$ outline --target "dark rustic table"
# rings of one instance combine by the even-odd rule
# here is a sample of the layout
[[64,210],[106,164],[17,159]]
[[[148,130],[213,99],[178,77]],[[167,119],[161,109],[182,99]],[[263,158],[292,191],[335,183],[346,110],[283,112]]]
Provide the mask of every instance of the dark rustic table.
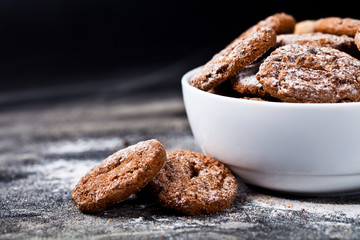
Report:
[[55,86],[34,90],[26,90],[0,94],[0,239],[144,239],[305,239],[360,239],[360,195],[354,193],[349,195],[318,197],[305,197],[280,194],[245,185],[240,179],[238,193],[234,203],[228,208],[218,213],[204,216],[184,216],[159,206],[149,198],[135,196],[97,214],[84,214],[78,211],[71,201],[70,197],[73,186],[90,168],[115,151],[138,141],[153,138],[159,139],[168,150],[181,149],[201,151],[193,137],[186,117],[179,85],[180,77],[187,69],[181,65],[175,65],[165,69],[136,76],[120,76],[99,81],[61,86]]

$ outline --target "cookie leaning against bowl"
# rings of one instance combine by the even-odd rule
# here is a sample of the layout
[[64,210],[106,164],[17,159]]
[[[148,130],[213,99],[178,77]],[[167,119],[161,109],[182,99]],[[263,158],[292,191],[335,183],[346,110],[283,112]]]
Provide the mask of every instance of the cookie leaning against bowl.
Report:
[[273,29],[269,27],[253,27],[248,33],[237,38],[223,50],[217,54],[196,73],[190,80],[191,85],[202,90],[208,90],[220,84],[237,73],[246,66],[250,64],[265,53],[276,41],[276,35]]
[[236,196],[237,190],[237,183],[235,178],[227,167],[213,158],[209,156],[194,152],[182,150],[167,152],[167,160],[164,167],[150,183],[150,188],[158,202],[166,207],[171,208],[183,213],[192,215],[199,214],[210,214],[221,210],[231,205]]
[[126,199],[131,195],[135,193],[145,186],[159,171],[164,165],[166,158],[166,153],[164,148],[159,141],[154,139],[146,141],[140,142],[117,152],[107,158],[99,165],[91,169],[79,182],[72,191],[72,200],[78,209],[84,212],[93,212],[102,210],[110,206]]
[[332,48],[308,46],[306,45],[290,44],[276,49],[261,65],[259,71],[256,76],[259,81],[267,92],[268,92],[274,97],[286,102],[313,103],[355,102],[360,100],[360,61],[341,51]]
[[316,21],[314,27],[314,31],[339,35],[344,35],[344,34],[349,36],[354,37],[358,29],[360,29],[360,20],[350,18],[328,17],[329,18],[324,18],[317,20]]

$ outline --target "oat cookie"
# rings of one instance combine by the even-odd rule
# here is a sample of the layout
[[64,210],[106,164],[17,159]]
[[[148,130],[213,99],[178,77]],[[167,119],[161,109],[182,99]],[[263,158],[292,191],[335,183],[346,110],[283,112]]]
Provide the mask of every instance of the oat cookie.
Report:
[[256,73],[258,72],[261,62],[256,62],[246,67],[230,79],[233,89],[242,94],[247,95],[261,97],[270,97],[270,94],[264,90],[264,89],[256,77]]
[[355,41],[355,45],[356,44],[359,51],[360,51],[360,29],[359,29],[356,34],[355,36],[355,40],[354,38]]
[[277,35],[277,41],[276,46],[282,46],[290,44],[311,45],[321,47],[329,47],[337,49],[348,53],[353,55],[357,51],[355,46],[354,39],[350,37],[345,35],[339,36],[331,34],[326,34],[318,32],[317,33],[297,34],[287,34]]
[[164,165],[166,158],[166,153],[164,148],[159,141],[153,139],[146,141],[140,142],[117,152],[107,158],[97,166],[91,169],[79,182],[72,191],[72,200],[78,209],[84,212],[92,212],[99,211],[126,199],[131,195],[135,193],[147,184],[159,171]]
[[229,169],[223,164],[209,156],[194,152],[183,150],[172,151],[167,153],[167,161],[164,167],[150,183],[151,188],[155,197],[159,203],[165,206],[176,210],[186,214],[207,214],[216,212],[226,208],[233,202],[236,196],[237,188],[236,180]]
[[327,18],[323,18],[316,21],[314,29],[316,32],[320,32],[333,34],[340,35],[347,35],[353,37],[355,36],[357,30],[360,29],[360,20],[350,18],[328,17]]
[[301,21],[295,24],[294,33],[294,34],[298,34],[313,33],[314,31],[315,24],[315,20],[303,20],[305,21]]
[[287,102],[320,103],[330,103],[354,101],[360,101],[360,61],[343,52],[332,48],[308,46],[306,45],[290,44],[276,49],[261,65],[256,77],[266,90],[274,97]]
[[276,34],[270,27],[254,27],[245,34],[243,34],[235,40],[224,49],[216,55],[207,63],[191,78],[190,83],[197,88],[206,91],[220,84],[237,73],[246,66],[250,64],[266,52],[276,41]]

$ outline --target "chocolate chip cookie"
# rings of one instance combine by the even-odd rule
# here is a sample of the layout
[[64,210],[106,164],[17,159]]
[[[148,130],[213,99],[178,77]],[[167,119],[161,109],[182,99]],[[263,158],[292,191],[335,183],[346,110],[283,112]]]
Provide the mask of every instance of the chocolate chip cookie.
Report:
[[343,52],[332,48],[311,46],[294,44],[290,44],[276,49],[261,65],[259,71],[256,76],[259,81],[267,92],[268,92],[274,97],[287,102],[310,103],[328,103],[347,102],[351,101],[355,102],[360,100],[360,61]]
[[191,85],[202,90],[208,90],[220,84],[237,73],[245,67],[253,62],[267,51],[276,41],[276,35],[273,29],[269,27],[260,27],[256,26],[249,30],[236,39],[218,54],[217,54],[196,73],[190,80]]
[[256,25],[261,26],[266,26],[270,27],[274,30],[276,34],[282,34],[293,33],[296,22],[295,18],[292,16],[288,14],[284,13],[277,13],[273,15],[268,17],[264,20],[261,21]]
[[323,18],[316,21],[314,28],[314,31],[339,35],[344,35],[344,34],[349,36],[354,37],[358,29],[360,29],[360,20],[350,18],[330,17],[326,17],[328,18]]
[[93,212],[102,210],[110,206],[126,199],[131,195],[137,192],[149,182],[159,171],[164,165],[166,158],[166,153],[164,148],[159,141],[154,139],[141,142],[117,152],[107,158],[97,166],[91,169],[79,182],[72,191],[72,200],[78,209],[84,212]]
[[194,152],[183,150],[178,150],[167,153],[167,160],[164,167],[150,183],[151,188],[155,197],[159,203],[165,206],[187,214],[207,214],[216,212],[226,208],[233,202],[236,196],[237,188],[236,180],[229,169],[221,163],[209,156]]
[[256,75],[259,69],[261,62],[257,62],[250,65],[246,67],[230,79],[233,89],[242,94],[247,95],[261,97],[270,97],[270,94],[264,90],[264,89],[258,80],[257,81]]
[[345,35],[339,36],[332,34],[327,34],[316,32],[317,33],[297,34],[285,34],[277,35],[277,41],[276,46],[282,46],[290,44],[310,45],[314,46],[323,47],[329,47],[337,49],[346,52],[350,54],[355,54],[357,51],[354,40],[353,38]]

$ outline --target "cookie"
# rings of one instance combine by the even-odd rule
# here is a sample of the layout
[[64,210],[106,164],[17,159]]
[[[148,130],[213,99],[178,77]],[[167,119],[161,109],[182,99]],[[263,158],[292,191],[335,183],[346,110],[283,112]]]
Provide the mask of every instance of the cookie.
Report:
[[298,34],[313,33],[314,31],[315,24],[315,20],[303,20],[305,21],[301,21],[295,24],[294,33],[294,34]]
[[276,49],[261,65],[259,71],[256,76],[258,80],[266,90],[274,97],[287,102],[310,103],[332,103],[353,101],[355,102],[360,100],[360,61],[341,51],[331,48],[310,46],[306,45],[290,44]]
[[270,94],[264,90],[264,89],[256,77],[256,73],[258,72],[261,62],[257,62],[250,65],[246,67],[230,79],[233,89],[242,94],[247,95],[261,97],[270,97]]
[[84,212],[93,212],[102,210],[110,206],[126,199],[131,195],[135,193],[147,184],[159,171],[165,163],[166,157],[166,153],[164,148],[158,140],[153,139],[141,142],[121,150],[108,157],[101,163],[90,170],[79,182],[72,191],[72,200],[78,209]]
[[236,180],[229,169],[223,164],[209,156],[194,152],[182,150],[172,151],[167,153],[167,160],[164,167],[150,183],[151,188],[155,197],[160,204],[186,214],[194,215],[199,214],[207,214],[219,211],[231,205],[236,196],[237,190],[237,185]]
[[329,18],[324,18],[317,20],[315,24],[314,29],[316,32],[320,32],[333,34],[340,35],[347,35],[353,37],[355,36],[357,30],[360,29],[360,20],[350,18],[328,17]]
[[355,41],[355,45],[356,44],[359,51],[360,51],[360,29],[359,29],[356,34],[355,36],[355,40],[354,38]]
[[254,97],[252,98],[248,97],[244,97],[240,99],[255,101],[268,102],[267,100],[260,98]]
[[329,47],[337,49],[346,52],[350,54],[354,54],[357,50],[354,41],[354,39],[350,37],[345,35],[339,36],[331,34],[326,34],[318,32],[317,33],[297,34],[283,34],[277,36],[277,41],[276,46],[282,46],[290,44],[311,45],[321,47]]
[[257,25],[262,26],[266,26],[270,27],[274,30],[276,34],[280,34],[293,33],[296,22],[295,18],[292,16],[288,14],[284,13],[277,13],[273,15],[268,17],[264,20],[260,21]]
[[231,81],[225,81],[219,85],[207,91],[209,93],[224,96],[230,97],[234,97],[239,98],[243,96],[242,94],[234,90],[230,82]]
[[270,27],[254,27],[245,34],[243,34],[235,40],[224,49],[216,55],[207,63],[191,78],[190,83],[197,88],[206,91],[220,84],[237,73],[246,66],[250,64],[266,52],[276,41],[276,34]]

